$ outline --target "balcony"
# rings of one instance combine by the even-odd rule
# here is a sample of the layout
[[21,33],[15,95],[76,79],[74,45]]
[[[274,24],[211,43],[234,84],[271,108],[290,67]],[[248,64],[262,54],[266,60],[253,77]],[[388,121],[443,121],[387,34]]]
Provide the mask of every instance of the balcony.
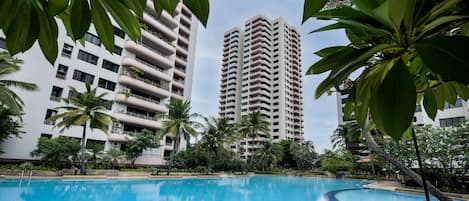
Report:
[[185,55],[186,57],[188,55],[188,51],[179,45],[177,47],[177,51]]
[[153,33],[148,30],[143,30],[142,32],[142,36],[146,38],[163,49],[168,52],[175,53],[175,45],[173,44],[169,41],[163,39],[163,35],[162,37],[161,34],[157,33]]
[[[177,22],[170,14],[165,11],[164,11],[161,13],[160,20],[164,20],[166,24],[167,24],[172,28],[178,27],[177,26]],[[147,1],[146,6],[152,10],[152,13],[150,15],[154,17],[155,14],[156,16],[156,13],[153,13],[155,9],[154,6],[153,1]]]
[[156,118],[136,113],[124,111],[116,113],[115,112],[112,116],[118,120],[122,122],[126,122],[127,123],[141,126],[153,129],[160,129],[161,127],[161,122],[158,122]]
[[108,140],[114,142],[127,142],[132,139],[134,138],[126,134],[119,133],[115,133],[112,131],[110,131],[112,132],[107,135]]
[[167,81],[171,81],[171,78],[166,70],[164,70],[158,66],[150,63],[137,57],[138,58],[124,58],[122,62],[123,65],[132,66],[136,67],[144,72],[149,75]]
[[123,71],[119,77],[118,79],[119,83],[126,85],[133,88],[138,89],[152,95],[163,98],[168,97],[172,94],[169,93],[169,85],[167,84],[160,84],[155,82],[151,80],[133,76],[128,72],[127,71]]
[[169,57],[169,55],[166,55],[150,46],[147,44],[139,42],[138,46],[135,42],[128,40],[125,44],[125,48],[129,50],[138,55],[140,55],[146,59],[150,60],[164,68],[170,68],[172,67],[172,63]]
[[176,86],[178,88],[184,89],[185,83],[185,81],[183,80],[173,80],[173,86]]
[[116,94],[115,99],[116,102],[122,103],[140,108],[154,112],[166,113],[168,110],[166,106],[162,105],[159,101],[145,97],[135,94],[129,93],[125,93],[121,92],[121,93]]
[[186,76],[186,72],[184,68],[178,67],[176,66],[174,69],[174,73],[179,76],[184,77]]
[[174,41],[177,37],[177,35],[174,31],[155,19],[154,18],[154,17],[146,13],[144,13],[143,16],[143,21],[144,21],[151,26],[158,30],[167,37],[170,41]]
[[177,56],[176,55],[176,60],[175,58],[176,62],[177,62],[181,65],[186,66],[187,64],[187,60],[186,62],[185,58]]

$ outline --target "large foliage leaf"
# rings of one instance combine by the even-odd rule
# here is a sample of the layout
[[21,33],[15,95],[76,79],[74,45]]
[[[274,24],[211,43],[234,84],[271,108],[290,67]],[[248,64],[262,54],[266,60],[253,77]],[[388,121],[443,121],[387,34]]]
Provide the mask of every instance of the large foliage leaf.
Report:
[[373,109],[377,112],[371,115],[379,115],[372,117],[381,120],[379,124],[386,133],[396,140],[401,138],[403,134],[410,126],[413,118],[417,96],[415,86],[406,66],[401,59],[394,64],[393,68],[389,71],[378,90],[375,96]]
[[165,10],[172,15],[174,15],[176,7],[179,2],[178,0],[154,0],[154,7],[157,13],[160,14],[161,14],[162,11]]
[[191,11],[200,21],[205,27],[207,24],[209,13],[209,0],[184,0],[183,2]]
[[423,105],[426,113],[433,121],[436,116],[437,112],[437,105],[435,96],[431,89],[427,89],[425,92],[423,101]]
[[50,63],[54,63],[57,57],[58,51],[57,36],[58,38],[58,30],[57,25],[55,19],[51,16],[46,13],[48,12],[44,12],[38,4],[35,8],[38,18],[40,27],[39,34],[39,44],[42,51],[45,55],[47,59]]
[[104,5],[109,12],[119,25],[122,30],[127,33],[129,37],[133,40],[136,40],[141,34],[140,26],[136,18],[128,8],[123,4],[119,1],[111,0],[103,0],[104,4]]
[[58,14],[62,12],[67,8],[69,1],[70,0],[48,0],[48,7],[49,15],[53,16]]
[[89,5],[87,0],[72,0],[71,3],[70,18],[70,22],[72,34],[71,35],[73,40],[75,40],[83,38],[85,34],[88,30],[91,23],[91,14]]
[[313,16],[317,13],[325,6],[328,1],[329,0],[305,0],[304,2],[303,17],[302,21],[303,23],[308,19]]
[[440,36],[423,40],[416,45],[417,52],[426,66],[443,77],[444,80],[451,81],[458,81],[465,84],[469,84],[469,80],[467,76],[469,73],[469,58],[467,54],[467,47],[469,47],[469,37],[461,36]]
[[101,40],[108,51],[113,51],[114,49],[114,29],[108,16],[106,11],[104,9],[101,1],[97,0],[93,0],[95,1],[91,1],[91,14],[95,29],[100,39]]
[[26,2],[21,6],[20,13],[16,14],[23,17],[16,17],[11,23],[6,31],[6,44],[9,51],[11,55],[18,53],[30,48],[33,44],[33,43],[37,38],[39,33],[38,30],[39,29],[38,24],[36,13],[34,12],[32,3]]

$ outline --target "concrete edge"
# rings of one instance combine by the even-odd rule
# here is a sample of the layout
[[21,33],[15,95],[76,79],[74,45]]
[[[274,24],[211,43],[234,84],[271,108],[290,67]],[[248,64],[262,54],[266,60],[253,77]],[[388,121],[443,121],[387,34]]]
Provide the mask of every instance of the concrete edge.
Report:
[[[364,188],[369,189],[384,190],[400,192],[416,194],[423,195],[424,193],[424,191],[419,189],[413,189],[400,187],[384,186],[380,186],[378,182],[374,182],[363,186]],[[469,194],[462,194],[452,193],[442,192],[446,195],[452,198],[458,199],[462,199],[466,201],[469,201]]]

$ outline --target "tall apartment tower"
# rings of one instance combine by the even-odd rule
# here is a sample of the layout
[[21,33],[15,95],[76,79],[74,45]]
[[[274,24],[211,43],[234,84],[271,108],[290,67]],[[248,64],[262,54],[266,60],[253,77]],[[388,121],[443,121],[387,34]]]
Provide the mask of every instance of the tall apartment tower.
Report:
[[[75,126],[61,132],[53,125],[57,122],[49,122],[48,118],[60,112],[54,108],[65,105],[61,98],[74,95],[68,90],[71,85],[81,91],[85,90],[85,82],[89,83],[94,87],[98,86],[98,93],[106,92],[105,100],[113,100],[114,104],[109,108],[109,112],[116,120],[109,129],[109,133],[87,129],[87,145],[91,142],[103,144],[106,150],[113,148],[125,150],[127,141],[132,138],[133,133],[146,129],[156,133],[161,127],[161,120],[156,119],[156,115],[169,112],[166,106],[170,98],[185,100],[191,97],[192,80],[197,24],[196,20],[188,9],[180,3],[177,7],[175,17],[163,11],[161,16],[157,17],[152,1],[148,1],[144,15],[140,22],[142,26],[142,36],[135,42],[128,38],[115,22],[115,49],[112,54],[107,52],[99,39],[93,25],[85,36],[86,44],[75,43],[67,36],[63,25],[59,24],[59,33],[58,41],[60,54],[52,67],[42,54],[37,44],[31,49],[18,57],[24,61],[21,71],[10,78],[36,83],[39,87],[39,91],[35,92],[16,91],[25,102],[24,129],[25,133],[19,138],[12,138],[1,145],[4,153],[0,155],[0,160],[35,160],[30,154],[36,147],[39,137],[45,137],[52,138],[60,136],[66,136],[81,140],[82,126]],[[168,137],[160,142],[164,145],[156,149],[146,150],[136,161],[136,165],[165,165],[164,156],[168,156],[172,150],[172,140]],[[0,48],[5,49],[5,40],[0,36]],[[185,142],[181,142],[181,148],[185,149]]]
[[[219,113],[220,117],[227,117],[233,123],[239,121],[241,117],[255,111],[259,111],[270,123],[271,136],[272,140],[277,141],[288,139],[299,141],[303,140],[303,112],[300,39],[299,31],[294,27],[288,24],[281,18],[270,20],[263,16],[256,16],[246,21],[244,29],[235,27],[227,31],[224,35],[223,55]],[[230,146],[239,153],[241,159],[247,159],[259,148],[261,139],[250,140],[246,139]]]

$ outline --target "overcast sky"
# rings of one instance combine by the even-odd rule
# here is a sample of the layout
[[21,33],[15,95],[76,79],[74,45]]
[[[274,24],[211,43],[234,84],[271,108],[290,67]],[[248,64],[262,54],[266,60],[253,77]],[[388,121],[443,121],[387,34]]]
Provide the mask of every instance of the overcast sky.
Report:
[[[323,48],[336,45],[343,45],[347,44],[347,40],[343,31],[331,31],[313,34],[314,35],[307,34],[312,30],[328,24],[325,22],[311,19],[303,25],[301,24],[303,4],[303,0],[211,0],[209,21],[207,27],[199,26],[195,62],[195,68],[192,93],[192,107],[193,111],[206,116],[217,116],[219,103],[219,98],[223,37],[224,32],[235,26],[244,26],[245,21],[254,16],[261,14],[273,19],[280,17],[284,18],[288,23],[297,27],[301,31],[302,54],[302,63],[303,75],[308,67],[320,58],[312,53]],[[329,137],[337,126],[337,116],[336,99],[335,95],[331,96],[326,95],[315,101],[313,94],[315,89],[326,75],[314,75],[312,76],[303,76],[304,123],[305,139],[313,141],[317,151],[322,152],[323,149],[331,147]]]

